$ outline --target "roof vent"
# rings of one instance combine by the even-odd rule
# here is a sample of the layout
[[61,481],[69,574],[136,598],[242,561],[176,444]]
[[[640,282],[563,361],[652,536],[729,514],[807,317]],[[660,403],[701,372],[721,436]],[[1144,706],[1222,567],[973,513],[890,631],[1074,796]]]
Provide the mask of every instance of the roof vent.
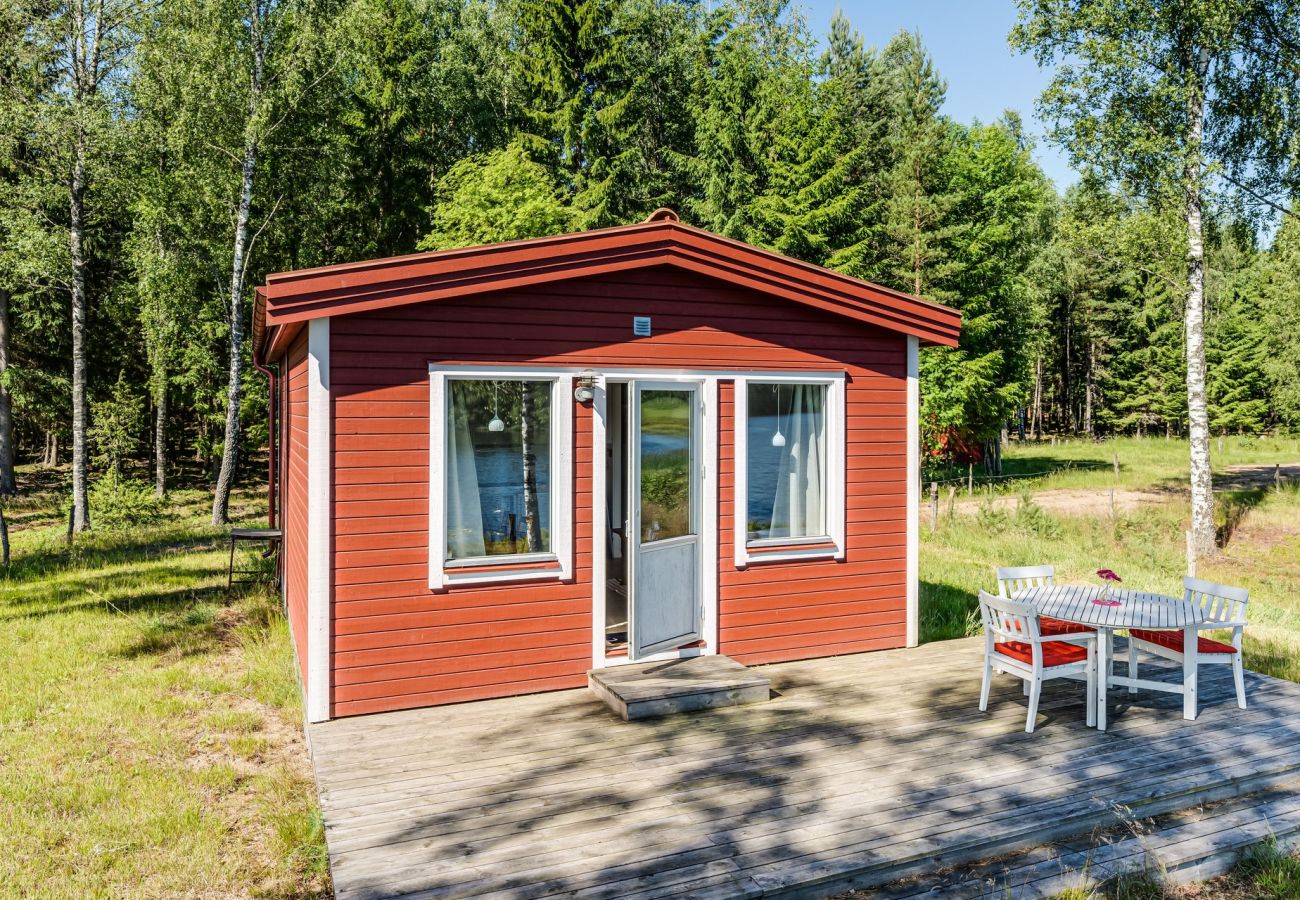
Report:
[[658,222],[671,222],[676,223],[680,222],[680,218],[676,212],[670,208],[664,207],[657,209],[648,216],[645,222],[649,223]]

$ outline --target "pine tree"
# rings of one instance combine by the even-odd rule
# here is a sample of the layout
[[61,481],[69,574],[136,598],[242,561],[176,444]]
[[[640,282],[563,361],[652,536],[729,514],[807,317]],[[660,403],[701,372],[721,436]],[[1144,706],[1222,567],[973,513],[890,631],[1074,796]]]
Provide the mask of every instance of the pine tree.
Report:
[[582,212],[582,224],[588,228],[620,223],[645,214],[647,202],[663,202],[669,182],[669,155],[684,132],[674,124],[682,119],[687,58],[680,55],[687,43],[682,12],[639,0],[517,0],[515,20],[522,37],[514,55],[516,76],[530,96],[521,137],[527,151],[562,174],[574,206]]
[[882,61],[895,85],[892,131],[895,150],[892,169],[886,184],[884,266],[881,281],[916,295],[941,302],[955,297],[947,283],[957,268],[948,251],[948,244],[962,226],[950,217],[959,196],[949,188],[947,166],[957,137],[951,123],[939,114],[947,89],[916,33],[900,32],[882,52]]
[[1268,253],[1262,254],[1256,264],[1257,273],[1254,283],[1258,292],[1262,357],[1259,367],[1267,378],[1272,418],[1291,428],[1300,428],[1300,302],[1296,302],[1300,294],[1300,221],[1290,216],[1282,224]]
[[761,197],[776,197],[776,186],[799,161],[798,142],[793,140],[791,126],[807,127],[793,111],[808,109],[809,95],[806,87],[811,71],[809,40],[801,20],[786,18],[787,0],[749,0],[716,10],[699,39],[702,48],[690,107],[694,122],[695,154],[680,160],[695,188],[686,204],[689,219],[700,226],[740,240],[763,244],[781,234],[781,210],[761,209]]
[[1034,315],[1025,274],[1046,236],[1050,186],[1030,156],[1029,147],[1014,118],[1006,122],[953,131],[953,142],[942,171],[947,175],[944,195],[949,223],[940,231],[944,241],[927,252],[936,259],[940,248],[947,260],[943,266],[931,266],[931,283],[944,283],[949,300],[963,312],[963,332],[957,350],[931,349],[924,354],[922,391],[943,391],[951,399],[960,397],[958,409],[938,412],[938,399],[926,403],[925,415],[930,421],[950,421],[970,436],[985,442],[988,469],[1000,472],[1000,431],[1029,398],[1029,324]]

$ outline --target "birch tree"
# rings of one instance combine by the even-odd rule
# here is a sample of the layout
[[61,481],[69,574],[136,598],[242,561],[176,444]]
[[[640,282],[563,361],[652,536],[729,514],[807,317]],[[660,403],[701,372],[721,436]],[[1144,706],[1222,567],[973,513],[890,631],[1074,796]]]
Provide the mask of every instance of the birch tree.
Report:
[[221,463],[216,482],[211,516],[214,526],[228,522],[229,499],[239,463],[246,327],[245,293],[256,238],[278,209],[280,197],[272,199],[255,222],[255,209],[259,204],[259,176],[272,136],[316,82],[308,79],[313,54],[304,51],[304,41],[313,30],[298,25],[312,7],[276,0],[191,0],[194,11],[190,31],[181,33],[194,52],[184,60],[191,74],[185,86],[190,120],[203,129],[207,116],[223,127],[207,141],[200,138],[210,152],[223,155],[231,164],[226,185],[230,227],[224,286],[229,336],[225,421]]
[[212,524],[221,525],[228,521],[228,506],[239,458],[240,414],[244,360],[244,294],[249,252],[249,225],[258,163],[266,126],[266,66],[268,50],[274,27],[275,0],[249,0],[247,16],[241,23],[247,79],[247,105],[244,123],[238,199],[235,210],[228,300],[229,306],[229,361],[226,417],[222,459],[214,494]]
[[71,343],[72,493],[72,530],[79,533],[90,526],[88,496],[87,312],[91,302],[89,231],[95,227],[95,180],[103,172],[102,157],[118,121],[121,77],[147,17],[148,0],[67,0],[52,7],[32,11],[23,29],[49,68],[51,84],[43,99],[39,128],[52,164],[59,169],[66,193]]
[[1300,100],[1291,88],[1300,76],[1300,7],[1287,0],[1018,0],[1020,18],[1010,37],[1012,47],[1035,55],[1040,65],[1055,67],[1052,81],[1040,99],[1040,109],[1053,124],[1052,134],[1080,167],[1093,166],[1115,180],[1132,184],[1154,204],[1178,206],[1185,226],[1185,330],[1193,549],[1200,555],[1216,550],[1206,381],[1204,209],[1212,191],[1234,196],[1265,216],[1282,206],[1274,192],[1296,185],[1292,141],[1300,111]]

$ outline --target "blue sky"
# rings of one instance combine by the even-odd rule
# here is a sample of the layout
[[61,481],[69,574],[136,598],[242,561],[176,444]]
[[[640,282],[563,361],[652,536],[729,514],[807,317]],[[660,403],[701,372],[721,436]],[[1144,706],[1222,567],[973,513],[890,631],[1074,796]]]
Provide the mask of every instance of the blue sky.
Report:
[[977,118],[985,123],[998,118],[1007,107],[1019,111],[1038,144],[1034,154],[1047,174],[1061,190],[1078,178],[1061,152],[1042,139],[1043,127],[1034,114],[1034,103],[1050,76],[1039,70],[1032,57],[1012,53],[1005,38],[1017,17],[1012,0],[810,0],[795,0],[806,12],[812,33],[824,38],[835,9],[841,7],[868,45],[881,46],[901,29],[918,30],[938,69],[948,85],[945,113],[966,124]]

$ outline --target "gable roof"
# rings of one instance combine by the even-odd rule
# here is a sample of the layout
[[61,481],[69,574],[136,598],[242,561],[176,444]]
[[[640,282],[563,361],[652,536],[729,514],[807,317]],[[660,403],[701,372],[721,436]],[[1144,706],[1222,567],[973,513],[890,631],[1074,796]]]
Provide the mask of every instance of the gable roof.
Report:
[[[548,237],[424,253],[275,274],[256,293],[253,322],[253,346],[258,361],[273,357],[304,321],[314,319],[654,266],[673,266],[855,320],[920,338],[921,343],[956,347],[960,328],[960,313],[948,307],[682,224],[671,211],[661,210],[644,223]],[[272,346],[265,346],[269,332]]]

